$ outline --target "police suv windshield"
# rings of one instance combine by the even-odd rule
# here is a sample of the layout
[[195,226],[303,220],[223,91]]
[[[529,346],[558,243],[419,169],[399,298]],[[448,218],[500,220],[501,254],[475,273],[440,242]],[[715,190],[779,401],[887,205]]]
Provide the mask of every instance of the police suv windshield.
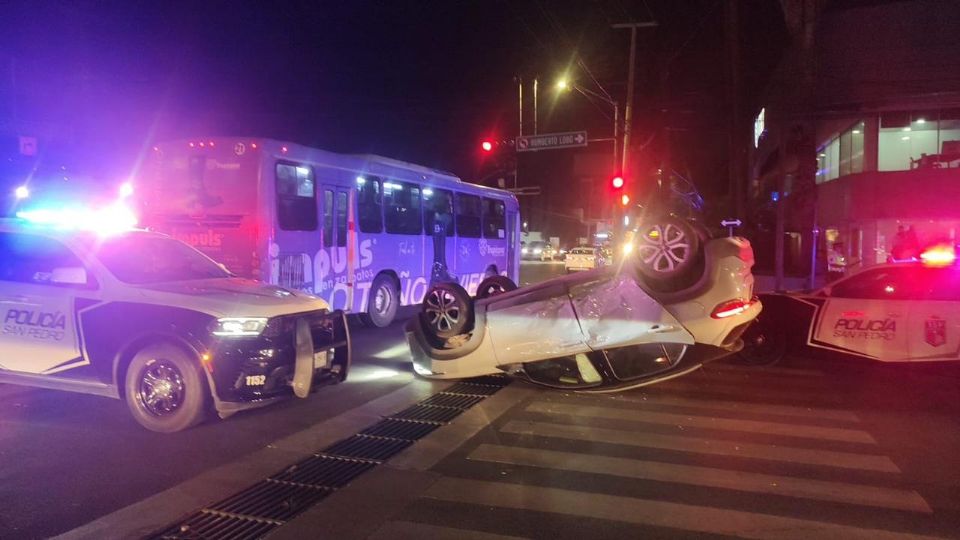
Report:
[[98,247],[96,253],[99,260],[117,279],[129,284],[148,284],[174,281],[219,278],[229,277],[230,274],[207,257],[191,247],[175,239],[145,234],[132,233],[104,240]]

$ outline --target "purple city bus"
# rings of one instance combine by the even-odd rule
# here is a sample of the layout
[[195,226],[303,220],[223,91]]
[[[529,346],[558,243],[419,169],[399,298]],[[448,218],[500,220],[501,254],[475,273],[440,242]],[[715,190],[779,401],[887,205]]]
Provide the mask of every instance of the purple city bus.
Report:
[[311,293],[327,300],[333,308],[357,313],[371,326],[384,327],[393,320],[398,306],[420,303],[432,280],[456,279],[471,295],[486,276],[503,275],[518,281],[520,221],[517,199],[510,192],[466,183],[450,173],[374,155],[344,155],[275,140],[248,138],[207,138],[157,144],[145,163],[135,189],[141,224],[182,240],[208,254],[236,274]]

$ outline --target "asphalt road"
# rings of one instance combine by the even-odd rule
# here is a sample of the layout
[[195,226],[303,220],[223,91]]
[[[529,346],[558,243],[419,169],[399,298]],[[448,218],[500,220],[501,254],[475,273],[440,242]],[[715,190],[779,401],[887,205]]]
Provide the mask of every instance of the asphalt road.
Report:
[[[475,437],[455,448],[429,472],[444,481],[410,500],[402,521],[386,522],[383,537],[416,529],[421,538],[442,531],[484,532],[511,536],[592,537],[688,536],[741,534],[716,522],[743,519],[773,533],[788,525],[825,527],[822,532],[842,536],[871,529],[958,538],[960,519],[960,382],[955,373],[891,369],[885,366],[853,367],[793,358],[782,367],[747,369],[723,363],[675,381],[614,396],[582,396],[517,385],[528,394],[500,418],[493,418]],[[180,434],[164,435],[145,431],[131,419],[121,401],[0,385],[0,538],[40,538],[65,532],[229,463],[407,385],[413,380],[399,322],[384,330],[354,329],[354,367],[349,381],[308,397],[206,423]],[[520,282],[525,284],[563,273],[562,263],[524,263]],[[579,501],[575,506],[550,507],[548,501]],[[626,505],[622,514],[603,510],[610,505]]]

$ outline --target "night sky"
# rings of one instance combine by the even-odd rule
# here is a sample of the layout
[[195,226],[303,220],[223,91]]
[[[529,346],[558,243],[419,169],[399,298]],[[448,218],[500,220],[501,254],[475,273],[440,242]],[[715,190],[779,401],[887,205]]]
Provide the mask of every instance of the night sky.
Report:
[[[466,179],[477,179],[492,166],[480,158],[479,141],[486,136],[513,138],[517,129],[516,77],[541,77],[540,132],[587,129],[593,138],[610,136],[610,108],[573,93],[559,98],[552,88],[558,74],[568,72],[579,85],[600,92],[594,78],[622,104],[625,97],[629,32],[609,28],[616,22],[658,21],[658,28],[640,31],[638,43],[635,141],[653,141],[638,161],[654,165],[666,132],[671,133],[672,159],[708,191],[727,170],[722,154],[725,137],[725,87],[723,55],[723,6],[721,0],[437,1],[356,1],[344,2],[5,2],[0,9],[0,126],[17,126],[55,132],[58,137],[43,149],[46,161],[62,161],[106,175],[123,175],[132,168],[141,149],[158,140],[209,135],[267,136],[349,153],[371,152],[453,171]],[[754,0],[741,2],[742,87],[747,110],[783,46],[783,24],[777,1]],[[522,162],[526,180],[549,186],[570,164],[570,152]],[[528,102],[524,127],[533,128]],[[588,151],[608,152],[608,146]]]

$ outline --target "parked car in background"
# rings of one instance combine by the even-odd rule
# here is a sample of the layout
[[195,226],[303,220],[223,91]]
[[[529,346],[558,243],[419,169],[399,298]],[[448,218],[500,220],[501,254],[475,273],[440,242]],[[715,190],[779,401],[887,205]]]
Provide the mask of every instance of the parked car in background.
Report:
[[548,244],[543,241],[532,241],[523,245],[521,249],[521,258],[524,260],[542,260],[542,256],[545,249]]
[[556,247],[549,243],[547,243],[543,248],[540,257],[540,261],[551,261],[556,260],[560,256],[560,252]]
[[598,248],[587,246],[582,246],[571,249],[566,255],[564,262],[565,268],[568,273],[574,271],[591,270],[599,267],[598,261],[602,258],[602,254]]

